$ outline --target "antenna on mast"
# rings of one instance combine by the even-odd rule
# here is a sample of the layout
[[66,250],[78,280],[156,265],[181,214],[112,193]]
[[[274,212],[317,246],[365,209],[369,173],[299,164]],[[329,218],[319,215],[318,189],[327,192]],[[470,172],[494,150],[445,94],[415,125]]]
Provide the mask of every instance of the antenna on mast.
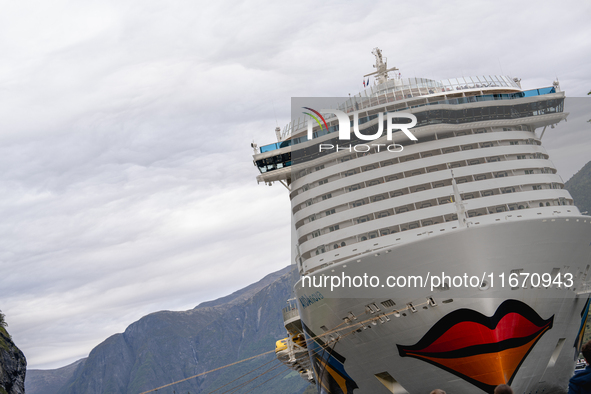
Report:
[[387,59],[385,60],[383,59],[381,50],[377,47],[372,50],[372,54],[376,57],[376,64],[372,67],[377,68],[375,72],[363,76],[366,77],[373,75],[376,75],[376,77],[378,84],[384,84],[388,79],[388,72],[391,71],[400,70],[395,67],[388,69],[387,66]]

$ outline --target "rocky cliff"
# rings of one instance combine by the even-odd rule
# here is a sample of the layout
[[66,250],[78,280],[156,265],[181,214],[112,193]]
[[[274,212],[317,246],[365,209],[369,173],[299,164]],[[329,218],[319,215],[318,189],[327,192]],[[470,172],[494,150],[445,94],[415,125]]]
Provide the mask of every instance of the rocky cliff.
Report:
[[[42,379],[27,381],[27,391],[31,393],[60,394],[139,393],[262,353],[274,350],[275,341],[286,336],[281,311],[291,294],[291,283],[288,268],[268,276],[256,283],[218,300],[204,303],[191,310],[179,312],[164,311],[151,314],[130,325],[123,334],[115,334],[93,349],[88,358],[65,372],[72,374],[60,388],[49,390],[45,387],[40,387]],[[308,385],[305,380],[276,361],[273,353],[262,357],[192,379],[158,392],[192,394],[211,392],[256,368],[261,368],[218,391],[223,392],[244,383],[239,392],[245,392],[251,389],[256,393],[291,394],[302,393]],[[41,374],[31,370],[31,376],[56,381],[55,372],[45,371]],[[278,367],[249,383],[245,382],[275,366]],[[66,375],[62,369],[60,376]]]
[[0,312],[0,394],[21,394],[25,392],[24,386],[26,370],[26,360],[24,355],[15,345],[5,328],[4,315]]

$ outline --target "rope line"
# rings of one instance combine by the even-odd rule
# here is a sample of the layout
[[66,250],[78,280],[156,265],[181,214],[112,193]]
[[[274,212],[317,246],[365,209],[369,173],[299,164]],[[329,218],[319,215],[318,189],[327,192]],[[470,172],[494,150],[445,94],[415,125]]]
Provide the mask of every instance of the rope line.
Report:
[[[335,338],[331,338],[331,340],[326,342],[324,346],[320,346],[324,349],[332,342],[335,342],[335,346],[338,340],[352,334],[367,323],[375,322],[378,321],[380,316],[390,316],[410,309],[408,305],[402,309],[397,309],[387,313],[383,313],[365,320],[350,324],[345,327],[339,328],[346,323],[341,323],[333,329],[316,336],[306,339],[306,343],[310,341],[349,329],[349,332],[343,335],[339,334],[339,337]],[[139,394],[145,394],[157,391],[164,388],[168,387],[214,372],[266,355],[276,352],[274,349],[239,361],[191,376],[147,391],[142,392]],[[418,307],[429,304],[429,301],[414,305]],[[242,376],[244,376],[263,366],[260,366]],[[215,390],[216,391],[226,386],[223,386]]]
[[244,394],[246,394],[257,388],[261,386],[267,382],[286,372],[290,370],[291,369],[287,368],[281,371],[277,374],[273,376],[267,380],[263,382],[257,386],[254,387],[250,390],[245,392]]
[[233,388],[222,393],[220,394],[231,394],[236,392],[237,390],[267,373],[272,371],[284,365],[283,363],[279,362],[279,364],[271,368],[249,380]]
[[208,393],[208,394],[212,394],[221,389],[240,379],[245,376],[257,370],[258,369],[271,363],[278,360],[275,358],[268,362],[246,373],[235,379],[216,389]]
[[169,387],[182,382],[193,379],[197,377],[217,371],[235,365],[269,354],[275,352],[275,350],[271,350],[239,361],[223,366],[207,371],[192,376],[187,378],[170,383],[141,393],[139,394],[145,394],[156,391],[163,388]]

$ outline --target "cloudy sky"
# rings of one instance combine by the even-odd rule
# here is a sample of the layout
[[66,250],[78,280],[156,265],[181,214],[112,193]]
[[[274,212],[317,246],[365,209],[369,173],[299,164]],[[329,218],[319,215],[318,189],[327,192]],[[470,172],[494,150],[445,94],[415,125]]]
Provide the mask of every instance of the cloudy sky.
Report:
[[[546,2],[409,2],[377,1],[370,5],[358,2],[202,1],[78,1],[0,1],[0,309],[6,314],[10,333],[27,357],[30,369],[60,367],[87,355],[96,344],[148,313],[164,309],[182,310],[227,294],[289,264],[290,256],[289,198],[283,186],[256,185],[250,142],[274,143],[274,128],[289,122],[291,96],[346,96],[362,90],[362,75],[372,71],[372,48],[380,46],[390,65],[399,67],[403,77],[443,78],[484,74],[506,74],[520,77],[524,88],[548,87],[557,76],[568,97],[584,97],[591,88],[591,30],[588,22],[591,4],[578,1]],[[544,141],[565,181],[590,159],[589,99],[579,99],[572,104],[573,116],[567,123],[547,132]]]

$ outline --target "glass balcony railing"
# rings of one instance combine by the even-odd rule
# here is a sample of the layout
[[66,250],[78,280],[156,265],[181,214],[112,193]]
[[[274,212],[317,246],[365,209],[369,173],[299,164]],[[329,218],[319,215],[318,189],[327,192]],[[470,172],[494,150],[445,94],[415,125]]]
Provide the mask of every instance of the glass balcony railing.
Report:
[[[398,111],[403,111],[411,108],[415,108],[432,105],[450,104],[454,105],[459,104],[498,100],[506,100],[527,97],[539,96],[556,92],[555,87],[545,87],[547,88],[535,89],[514,93],[496,94],[492,94],[476,96],[470,96],[444,100],[408,107],[402,108]],[[308,141],[307,135],[259,147],[260,153],[264,153]],[[324,128],[313,133],[314,138],[335,132],[339,130],[338,126],[330,126],[327,130]],[[359,124],[365,123],[376,118],[379,115],[374,115],[367,117],[359,118]],[[461,85],[450,85],[443,86],[446,88]],[[353,126],[351,120],[351,127]]]

